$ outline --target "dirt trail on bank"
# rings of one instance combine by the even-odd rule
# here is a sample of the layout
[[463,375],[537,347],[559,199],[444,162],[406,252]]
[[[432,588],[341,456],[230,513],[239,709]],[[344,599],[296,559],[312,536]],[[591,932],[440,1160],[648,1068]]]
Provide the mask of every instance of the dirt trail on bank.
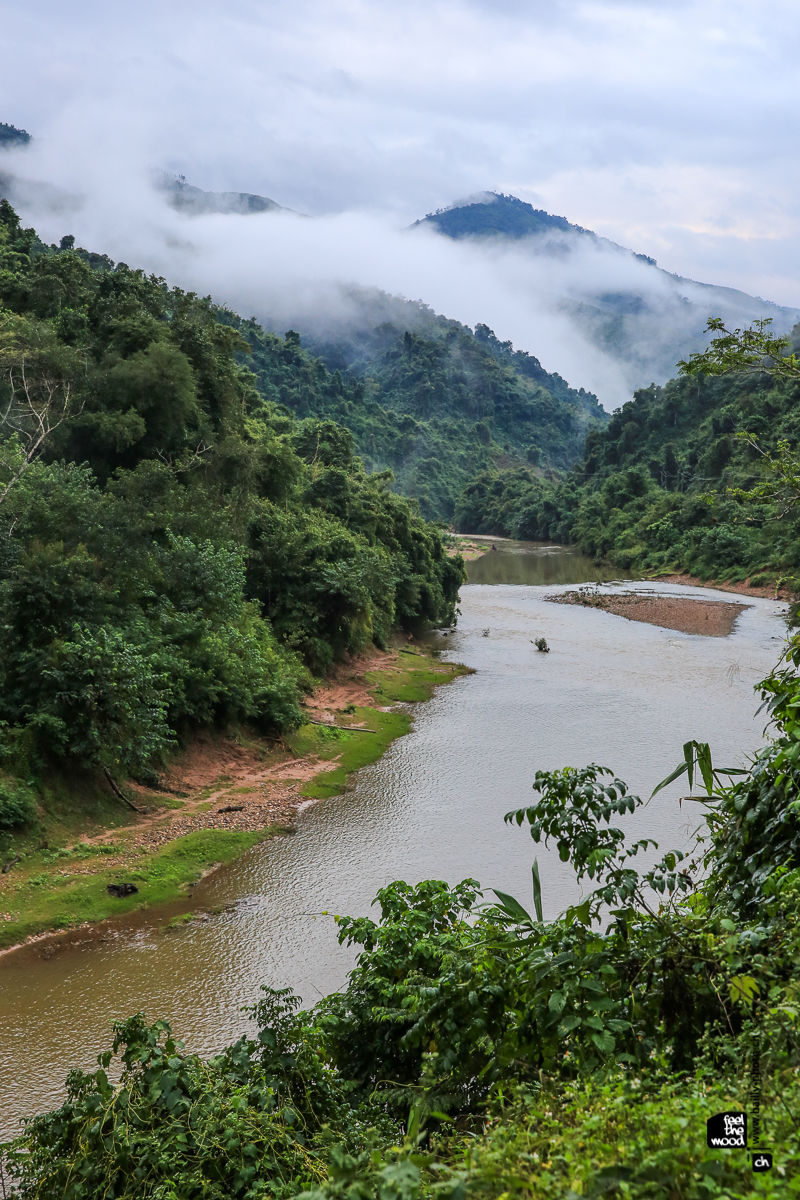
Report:
[[[310,802],[300,794],[303,786],[318,775],[336,769],[339,758],[323,760],[313,755],[295,756],[283,739],[255,738],[247,745],[228,735],[211,736],[206,733],[195,739],[185,752],[175,757],[161,780],[161,791],[126,782],[122,790],[143,812],[132,816],[132,822],[80,838],[76,845],[114,845],[118,852],[99,861],[69,862],[69,876],[97,874],[99,865],[128,867],[132,853],[144,849],[157,850],[175,840],[198,830],[256,831],[271,827],[293,831],[299,809]],[[375,707],[365,675],[369,671],[391,669],[398,661],[398,651],[382,652],[374,649],[337,666],[329,678],[308,697],[304,706],[310,721],[334,725],[343,722],[342,710],[350,706]],[[17,881],[14,872],[0,875],[0,910],[4,891]],[[364,727],[357,721],[351,727]]]
[[[123,836],[129,848],[157,848],[199,829],[250,831],[275,826],[293,829],[299,807],[309,802],[300,794],[302,786],[319,774],[336,769],[338,758],[322,760],[313,755],[296,757],[282,739],[263,738],[245,746],[229,735],[213,738],[203,734],[183,754],[175,758],[161,780],[162,792],[127,783],[124,788],[137,805],[155,810],[137,817],[129,826],[115,828],[81,840],[90,844],[116,844]],[[397,662],[398,652],[373,650],[337,666],[330,677],[308,697],[303,707],[312,721],[333,725],[341,722],[341,713],[347,706],[375,707],[364,676],[368,671],[389,669]],[[158,799],[180,797],[182,807],[166,812]],[[364,727],[355,722],[353,728]]]

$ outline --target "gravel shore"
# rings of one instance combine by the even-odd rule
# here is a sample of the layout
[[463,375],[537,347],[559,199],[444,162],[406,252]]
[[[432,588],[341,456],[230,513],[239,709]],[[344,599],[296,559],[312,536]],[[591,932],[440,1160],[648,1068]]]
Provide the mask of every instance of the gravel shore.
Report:
[[628,592],[614,595],[586,589],[547,597],[554,603],[574,604],[601,609],[615,615],[695,635],[724,637],[730,634],[740,613],[750,606],[743,603],[668,596],[651,593]]

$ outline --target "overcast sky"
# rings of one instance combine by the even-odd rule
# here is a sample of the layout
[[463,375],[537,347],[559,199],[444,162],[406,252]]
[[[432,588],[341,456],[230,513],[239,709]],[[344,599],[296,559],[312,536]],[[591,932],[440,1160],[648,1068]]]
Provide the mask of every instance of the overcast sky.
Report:
[[256,191],[308,214],[379,211],[402,224],[478,189],[508,191],[659,260],[660,265],[690,277],[737,287],[783,303],[800,305],[800,193],[797,162],[799,26],[797,5],[656,0],[651,3],[418,0],[190,0],[17,1],[2,4],[3,67],[0,79],[0,119],[25,127],[59,154],[60,183],[81,189],[89,161],[97,181],[127,170],[163,166],[206,188]]

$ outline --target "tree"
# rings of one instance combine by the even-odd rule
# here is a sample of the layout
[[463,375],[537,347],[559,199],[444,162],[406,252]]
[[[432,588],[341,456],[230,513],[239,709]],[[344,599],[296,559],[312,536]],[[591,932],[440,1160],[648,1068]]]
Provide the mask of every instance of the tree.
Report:
[[768,330],[773,318],[758,319],[751,328],[728,330],[721,318],[709,318],[706,331],[716,334],[706,351],[691,354],[688,360],[679,360],[678,366],[681,374],[689,377],[701,375],[716,376],[739,372],[768,374],[783,379],[800,380],[800,361],[794,353],[788,356],[783,353],[791,344],[789,337],[775,337]]
[[[758,319],[750,329],[729,331],[721,318],[709,318],[706,331],[717,333],[706,350],[678,363],[681,374],[689,377],[702,375],[719,376],[733,373],[764,374],[789,381],[800,381],[800,362],[795,353],[786,356],[784,352],[791,344],[790,338],[772,336],[766,328],[773,323],[771,318]],[[741,430],[736,437],[750,446],[761,458],[769,477],[751,489],[729,488],[727,492],[740,501],[779,505],[778,517],[784,517],[800,503],[800,453],[791,449],[789,441],[784,438],[778,441],[775,455],[763,448],[754,434]]]
[[57,341],[50,330],[12,314],[4,314],[0,319],[0,367],[3,389],[0,424],[10,435],[0,447],[0,468],[5,478],[0,484],[0,505],[34,460],[40,456],[52,434],[68,419],[79,414],[84,402],[75,400],[73,378],[75,355]]

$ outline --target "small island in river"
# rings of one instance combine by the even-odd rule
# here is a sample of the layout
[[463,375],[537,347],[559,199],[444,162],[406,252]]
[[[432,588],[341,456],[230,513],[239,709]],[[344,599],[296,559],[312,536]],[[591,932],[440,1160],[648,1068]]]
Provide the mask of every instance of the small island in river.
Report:
[[696,635],[723,637],[730,635],[739,614],[749,606],[743,603],[692,598],[630,591],[616,594],[602,593],[595,589],[583,588],[547,597],[551,602],[579,605],[601,609],[614,615]]

